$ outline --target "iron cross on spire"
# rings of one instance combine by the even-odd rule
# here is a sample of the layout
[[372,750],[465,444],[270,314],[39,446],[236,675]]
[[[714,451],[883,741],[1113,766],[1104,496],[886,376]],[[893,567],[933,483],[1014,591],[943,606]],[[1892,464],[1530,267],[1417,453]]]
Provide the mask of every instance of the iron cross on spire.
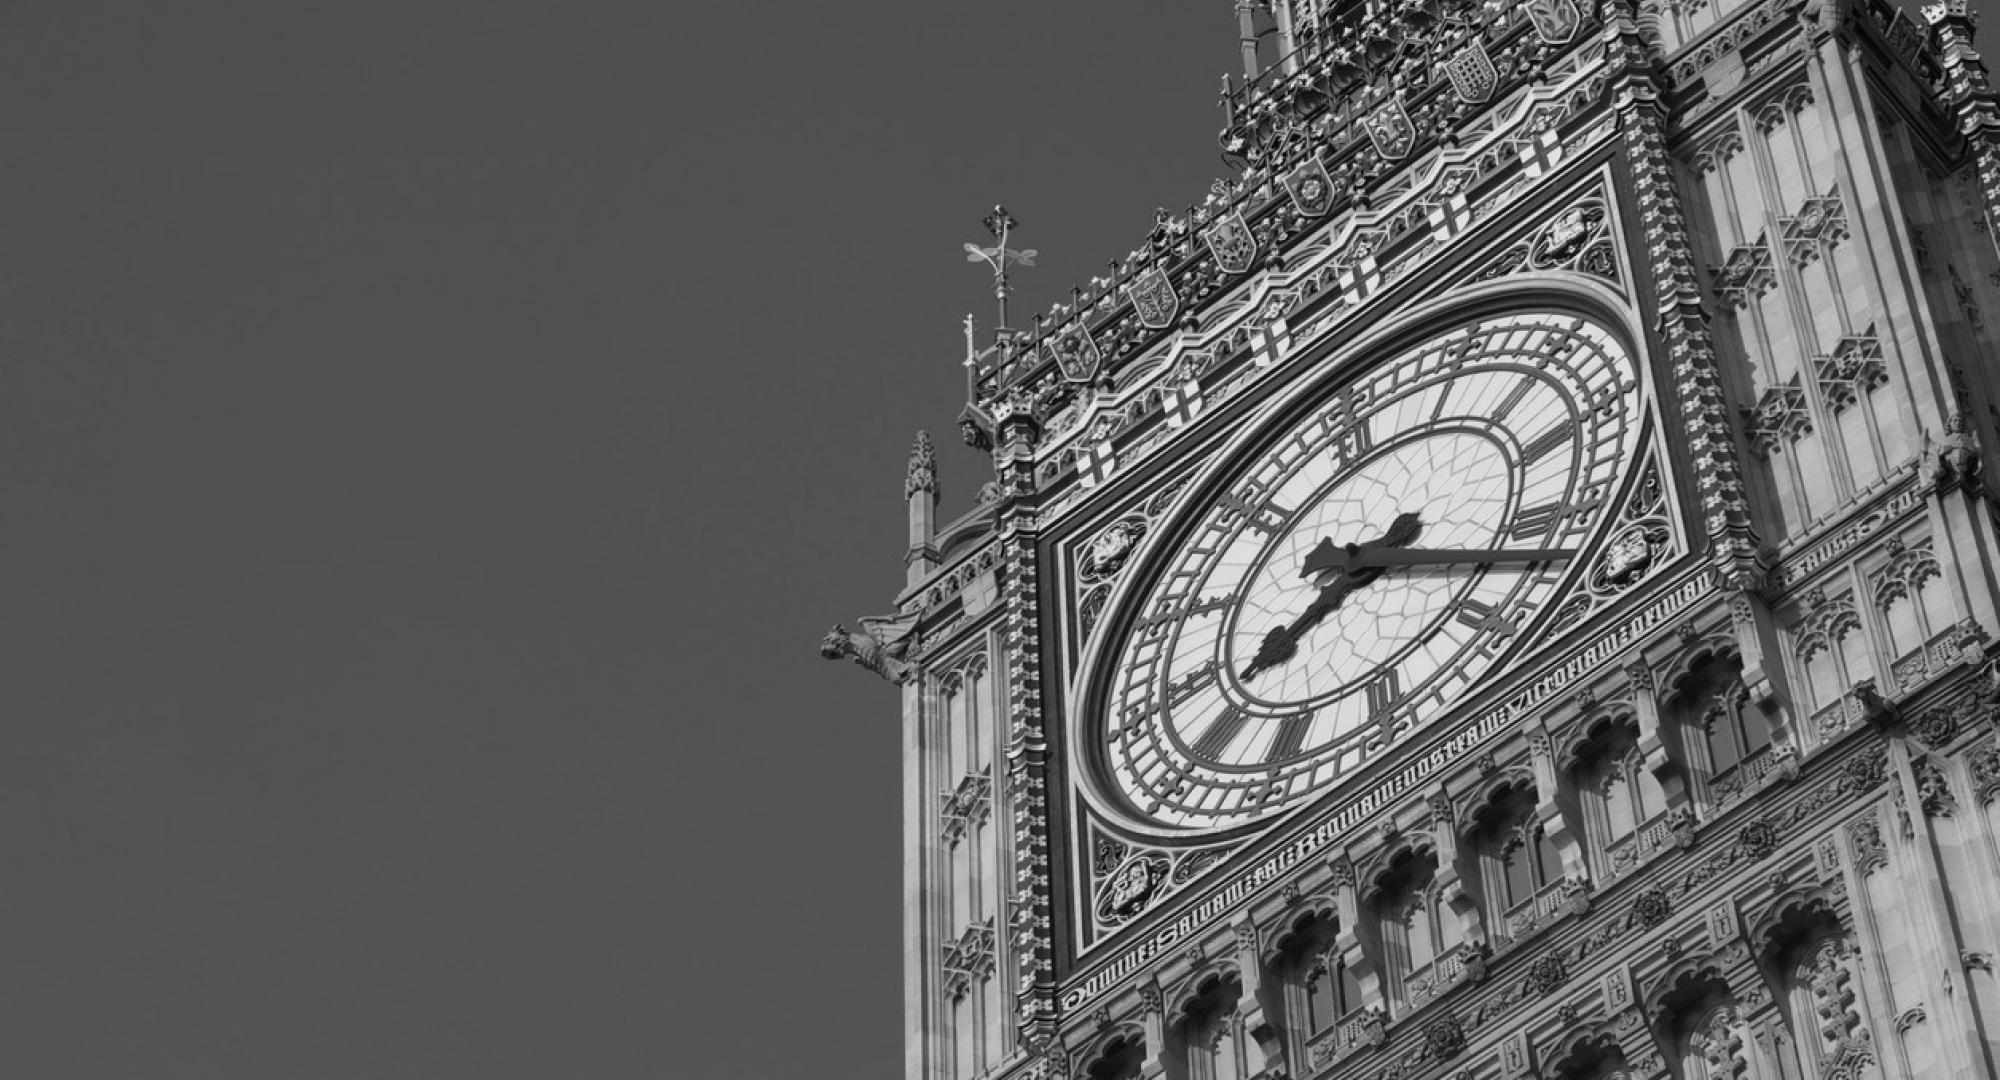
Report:
[[1008,328],[1007,299],[1010,292],[1009,265],[1034,266],[1035,249],[1011,250],[1009,246],[1010,233],[1019,224],[1003,206],[998,205],[983,219],[983,223],[996,242],[994,247],[982,247],[969,242],[964,245],[968,262],[988,264],[994,272],[994,288],[998,311],[997,331],[1005,332]]

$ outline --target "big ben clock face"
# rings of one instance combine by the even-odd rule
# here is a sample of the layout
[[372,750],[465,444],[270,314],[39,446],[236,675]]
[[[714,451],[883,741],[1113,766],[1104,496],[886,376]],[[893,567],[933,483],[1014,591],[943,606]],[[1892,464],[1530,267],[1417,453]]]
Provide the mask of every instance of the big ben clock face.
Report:
[[1638,426],[1637,380],[1628,354],[1607,331],[1577,316],[1533,313],[1493,318],[1458,328],[1386,359],[1263,438],[1257,451],[1211,492],[1144,586],[1110,658],[1097,739],[1100,774],[1127,810],[1148,825],[1202,830],[1240,824],[1292,807],[1357,769],[1446,710],[1510,656],[1553,601],[1611,509],[1616,482],[1633,455]]

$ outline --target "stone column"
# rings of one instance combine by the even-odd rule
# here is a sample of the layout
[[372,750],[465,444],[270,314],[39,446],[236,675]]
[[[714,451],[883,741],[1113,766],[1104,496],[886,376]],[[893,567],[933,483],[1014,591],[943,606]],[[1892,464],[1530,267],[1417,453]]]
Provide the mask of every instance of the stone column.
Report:
[[1363,945],[1359,931],[1363,918],[1354,868],[1348,858],[1343,855],[1330,860],[1330,865],[1339,921],[1339,931],[1333,947],[1348,970],[1353,974],[1360,989],[1366,1007],[1380,1011],[1386,1009],[1386,989],[1382,983],[1381,974]]
[[[1587,889],[1592,877],[1588,864],[1581,825],[1564,804],[1562,778],[1554,757],[1552,739],[1543,720],[1538,718],[1523,725],[1522,733],[1529,747],[1537,794],[1536,814],[1539,826],[1555,846],[1561,859],[1565,878]],[[1562,707],[1571,714],[1580,711],[1578,705],[1573,702]]]
[[1691,824],[1693,815],[1692,795],[1684,771],[1670,753],[1664,735],[1656,682],[1649,666],[1640,658],[1629,663],[1625,667],[1638,730],[1638,748],[1649,772],[1653,775],[1666,799],[1668,810],[1684,816]]
[[1458,825],[1451,802],[1441,785],[1430,797],[1431,824],[1437,862],[1435,879],[1439,894],[1451,909],[1461,932],[1460,940],[1475,945],[1484,945],[1488,941],[1478,898],[1464,887],[1459,865]]

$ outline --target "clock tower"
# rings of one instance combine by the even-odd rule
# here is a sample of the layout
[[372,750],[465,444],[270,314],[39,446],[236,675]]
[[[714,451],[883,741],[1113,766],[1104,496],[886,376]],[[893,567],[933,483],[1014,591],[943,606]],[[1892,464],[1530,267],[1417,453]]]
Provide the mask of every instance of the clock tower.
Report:
[[[2000,342],[1981,314],[2000,312],[2000,109],[1962,0],[1908,12],[1876,0],[1238,0],[1245,75],[1226,90],[1225,179],[1027,330],[967,331],[968,398],[958,428],[995,471],[968,513],[940,522],[933,443],[921,434],[909,458],[907,586],[890,613],[832,631],[823,646],[895,685],[903,714],[906,1080],[1177,1080],[1972,1077],[2000,1072],[2000,492],[1987,488],[1982,449],[2000,437]],[[996,208],[984,259],[1005,302],[1014,221]]]

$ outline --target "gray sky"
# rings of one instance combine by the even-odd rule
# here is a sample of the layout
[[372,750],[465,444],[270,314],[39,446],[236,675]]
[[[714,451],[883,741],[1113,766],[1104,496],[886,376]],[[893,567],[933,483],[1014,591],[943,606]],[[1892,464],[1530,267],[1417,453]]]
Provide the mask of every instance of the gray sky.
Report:
[[896,697],[886,683],[814,655],[826,624],[886,609],[901,580],[903,454],[918,425],[941,434],[949,513],[965,505],[985,466],[953,442],[960,315],[987,303],[961,248],[994,200],[1008,201],[1045,266],[1021,281],[1022,311],[1043,306],[1142,238],[1155,205],[1185,206],[1215,174],[1213,85],[1234,56],[1229,3],[806,4],[684,5],[618,0],[310,4],[11,0],[0,17],[0,697],[0,1072],[44,1080],[623,1077],[738,1076],[899,1074]]
[[901,1074],[897,696],[885,682],[814,653],[827,624],[887,610],[901,582],[903,460],[915,427],[940,435],[948,516],[968,505],[986,462],[955,444],[962,313],[989,313],[984,277],[961,252],[994,201],[1006,201],[1043,266],[1021,276],[1018,311],[1038,311],[1139,242],[1157,205],[1185,207],[1217,176],[1215,83],[1236,62],[1231,2],[669,4],[651,0],[357,2],[10,0],[0,4],[0,800],[0,1073],[44,1080],[508,1080],[547,1077],[889,1077]]

